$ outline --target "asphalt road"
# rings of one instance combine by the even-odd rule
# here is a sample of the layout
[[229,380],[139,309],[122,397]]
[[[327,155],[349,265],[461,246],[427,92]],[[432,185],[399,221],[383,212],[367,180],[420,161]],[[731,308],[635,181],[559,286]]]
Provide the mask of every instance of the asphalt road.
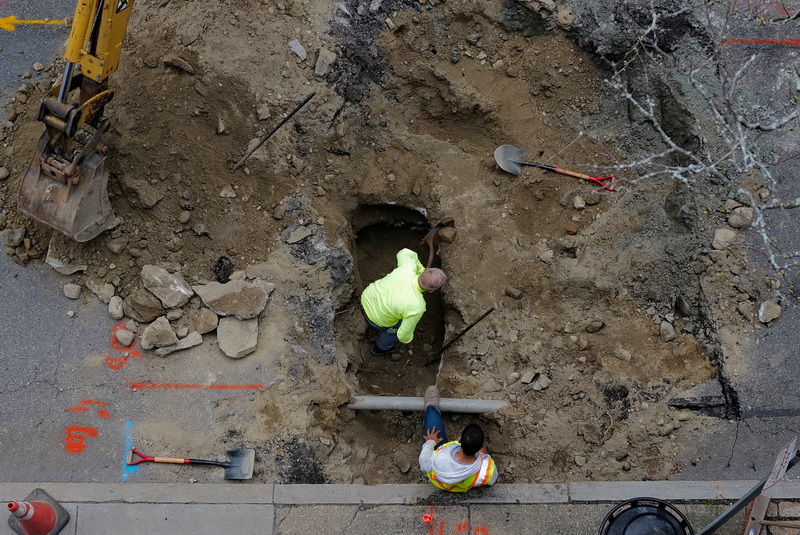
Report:
[[[15,25],[13,31],[0,27],[0,120],[5,121],[7,117],[5,108],[15,94],[17,88],[27,81],[40,81],[46,79],[46,73],[37,73],[32,66],[37,62],[47,65],[62,53],[70,30],[66,25],[53,24],[26,23]],[[73,16],[76,3],[70,0],[0,0],[0,22],[12,16],[19,20],[37,21],[65,19]],[[21,76],[28,71],[32,76],[27,80]]]

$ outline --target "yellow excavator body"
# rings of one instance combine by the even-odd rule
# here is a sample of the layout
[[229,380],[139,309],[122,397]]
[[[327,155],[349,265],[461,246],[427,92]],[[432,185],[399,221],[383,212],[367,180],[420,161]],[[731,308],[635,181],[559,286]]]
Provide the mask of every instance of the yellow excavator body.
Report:
[[[38,119],[45,124],[45,131],[40,139],[30,165],[21,182],[18,199],[18,210],[80,242],[89,241],[104,231],[118,225],[122,221],[115,216],[107,194],[109,163],[103,137],[110,127],[110,123],[103,115],[104,107],[113,97],[113,90],[108,87],[107,79],[117,68],[133,0],[79,0],[65,53],[66,65],[62,80],[40,102]],[[74,90],[78,94],[69,97]]]

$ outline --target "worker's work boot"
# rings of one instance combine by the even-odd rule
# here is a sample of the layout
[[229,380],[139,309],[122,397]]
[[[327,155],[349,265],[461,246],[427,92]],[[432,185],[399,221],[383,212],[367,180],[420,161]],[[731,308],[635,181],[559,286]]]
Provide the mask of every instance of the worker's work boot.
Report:
[[439,407],[440,395],[438,387],[434,385],[427,387],[424,397],[424,404],[425,408],[431,405],[438,409]]
[[383,350],[378,347],[377,343],[373,344],[370,349],[371,354],[375,356],[386,355],[394,353],[400,351],[406,345],[399,342],[396,342],[393,347],[386,350]]

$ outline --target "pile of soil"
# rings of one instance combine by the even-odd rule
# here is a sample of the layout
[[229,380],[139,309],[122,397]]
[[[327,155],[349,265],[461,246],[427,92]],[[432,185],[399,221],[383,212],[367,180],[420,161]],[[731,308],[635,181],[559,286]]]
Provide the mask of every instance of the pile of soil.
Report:
[[[452,437],[470,420],[482,423],[505,482],[666,479],[683,457],[689,432],[703,427],[711,416],[670,407],[669,401],[693,386],[716,380],[718,353],[707,290],[717,288],[715,303],[743,293],[712,274],[723,270],[704,255],[725,215],[696,209],[698,197],[667,180],[638,181],[631,171],[620,172],[612,192],[583,180],[528,167],[517,177],[497,168],[492,151],[504,143],[524,148],[530,160],[601,176],[623,159],[633,143],[656,143],[631,126],[625,107],[603,87],[608,65],[590,50],[568,5],[544,1],[432,0],[175,2],[136,4],[118,69],[110,81],[117,94],[106,110],[114,128],[107,138],[113,160],[109,188],[113,209],[125,222],[86,244],[69,243],[71,262],[88,266],[70,279],[81,284],[90,276],[112,284],[122,298],[141,287],[141,266],[156,263],[195,283],[215,279],[214,267],[223,255],[238,269],[267,263],[277,286],[260,320],[264,334],[250,359],[261,359],[275,382],[253,399],[258,412],[240,416],[237,439],[260,450],[256,478],[264,482],[407,483],[419,481],[420,413],[356,412],[346,408],[355,395],[419,396],[436,381],[444,397],[505,400],[507,407],[482,416],[446,415],[446,425]],[[431,225],[451,217],[458,237],[441,248],[438,261],[450,279],[412,344],[393,358],[370,356],[371,337],[357,304],[361,287],[390,270],[399,247],[416,248],[426,261],[420,238]],[[42,260],[54,233],[15,211],[17,188],[42,129],[33,104],[47,88],[31,84],[27,104],[16,103],[1,163],[12,172],[2,184],[6,228],[26,227],[30,254]],[[314,97],[235,172],[230,169],[275,124],[313,91]],[[497,309],[431,363],[439,348],[492,306]],[[336,56],[329,68],[317,58]],[[232,427],[230,419],[208,424]],[[735,313],[729,322],[750,320]],[[177,322],[191,325],[192,313]]]

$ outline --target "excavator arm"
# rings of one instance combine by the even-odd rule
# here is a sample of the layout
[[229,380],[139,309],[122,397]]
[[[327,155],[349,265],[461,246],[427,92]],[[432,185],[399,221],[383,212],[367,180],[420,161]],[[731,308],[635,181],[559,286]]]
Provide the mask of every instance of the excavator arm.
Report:
[[108,87],[107,78],[117,69],[133,0],[79,0],[64,55],[66,63],[62,80],[41,101],[37,117],[46,127],[20,186],[18,208],[24,213],[78,241],[88,241],[102,232],[119,224],[121,220],[115,216],[107,195],[108,165],[103,137],[110,127],[110,122],[103,116],[105,105],[113,98],[113,90]]

